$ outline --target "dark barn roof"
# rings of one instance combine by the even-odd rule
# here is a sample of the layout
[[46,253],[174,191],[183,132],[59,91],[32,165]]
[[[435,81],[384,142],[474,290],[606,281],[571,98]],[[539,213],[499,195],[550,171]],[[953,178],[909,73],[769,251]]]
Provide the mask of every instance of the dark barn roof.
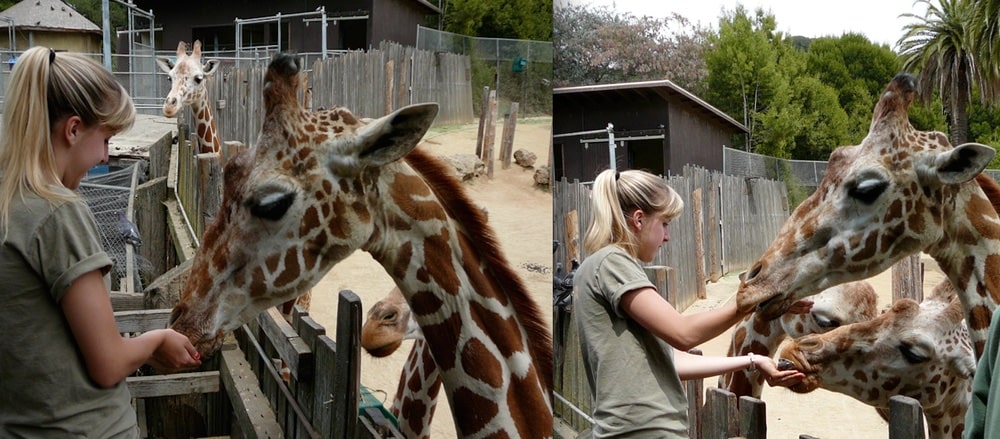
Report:
[[[24,0],[2,11],[2,15],[13,19],[13,25],[20,30],[32,30],[86,32],[100,34],[102,29],[86,18],[70,6],[58,0]],[[9,28],[9,22],[0,22],[0,28]]]
[[612,97],[617,97],[624,101],[637,100],[637,99],[648,100],[657,99],[665,101],[679,100],[688,103],[697,113],[709,118],[717,119],[721,122],[733,125],[741,132],[748,133],[748,128],[731,117],[691,93],[668,80],[649,81],[567,87],[553,89],[553,95],[573,95],[574,99],[586,101],[588,96],[593,96],[602,100]]

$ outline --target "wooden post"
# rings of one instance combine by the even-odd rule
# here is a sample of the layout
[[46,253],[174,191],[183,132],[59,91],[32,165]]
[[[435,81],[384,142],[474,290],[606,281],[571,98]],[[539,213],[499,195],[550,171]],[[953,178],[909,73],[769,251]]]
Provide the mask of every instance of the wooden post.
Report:
[[564,267],[570,267],[573,258],[580,262],[579,241],[579,233],[578,212],[574,210],[566,214],[564,219],[565,223],[565,231],[566,235],[563,242],[566,260],[564,262]]
[[923,268],[921,263],[919,254],[915,254],[902,259],[892,266],[892,292],[893,302],[904,297],[911,298],[921,303],[923,297]]
[[167,178],[163,176],[151,180],[137,187],[135,191],[135,201],[137,208],[135,212],[135,222],[141,234],[144,245],[139,250],[140,254],[151,263],[149,277],[143,284],[147,285],[177,263],[173,249],[169,248],[166,211],[162,203],[166,200],[168,195],[166,183]]
[[484,132],[483,160],[487,167],[487,176],[492,179],[494,172],[494,158],[495,134],[497,111],[497,100],[496,91],[490,91],[488,115]]
[[708,278],[713,282],[718,282],[723,275],[722,265],[720,252],[721,246],[719,241],[720,229],[719,211],[720,207],[719,198],[719,193],[721,184],[720,179],[720,175],[712,173],[712,176],[707,205],[708,217],[707,231],[709,255]]
[[393,100],[394,94],[394,61],[390,59],[385,66],[386,89],[385,96],[385,114],[390,114],[394,109],[394,104]]
[[206,229],[206,225],[211,224],[214,217],[218,212],[221,206],[223,195],[223,173],[220,154],[214,153],[197,154],[199,198],[198,203],[200,215],[198,215],[199,228],[202,232]]
[[701,187],[692,191],[692,208],[695,251],[694,257],[695,263],[695,270],[698,299],[707,299],[706,276],[704,262],[705,257],[704,242],[704,235],[702,193]]
[[481,102],[479,125],[477,133],[476,152],[476,156],[482,159],[483,157],[483,144],[485,137],[485,129],[489,111],[490,90],[489,87],[484,87]]
[[[701,409],[704,403],[704,397],[703,386],[704,380],[700,379],[688,380],[684,382],[688,403],[689,438],[702,438],[701,419]],[[697,348],[693,348],[687,352],[694,355],[703,355],[702,351]]]
[[748,396],[743,396],[739,398],[740,435],[747,439],[766,439],[767,435],[766,416],[766,407],[764,402],[759,399]]
[[512,159],[514,134],[516,129],[519,103],[513,101],[509,112],[506,116],[501,139],[501,146],[502,168],[507,169],[510,167]]
[[703,437],[710,438],[731,438],[739,435],[737,400],[735,394],[726,390],[711,387],[707,390],[704,412],[701,425]]
[[355,438],[358,426],[358,421],[360,386],[360,336],[362,321],[362,306],[361,299],[350,290],[340,291],[339,298],[336,337],[336,368],[333,400],[334,408],[334,438]]
[[889,439],[925,439],[923,416],[923,411],[918,401],[912,398],[900,395],[891,396],[889,403]]

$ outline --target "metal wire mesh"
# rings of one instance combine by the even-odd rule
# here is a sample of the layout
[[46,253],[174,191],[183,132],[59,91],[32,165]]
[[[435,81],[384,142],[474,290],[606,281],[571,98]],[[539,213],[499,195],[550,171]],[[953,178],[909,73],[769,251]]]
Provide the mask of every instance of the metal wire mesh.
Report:
[[119,211],[129,216],[129,200],[132,196],[133,173],[137,173],[137,185],[142,183],[146,165],[145,161],[123,162],[118,165],[104,165],[94,168],[82,182],[77,192],[86,199],[87,203],[95,217],[101,236],[104,249],[115,263],[111,271],[112,290],[121,291],[130,290],[122,283],[126,278],[126,271],[129,266],[133,267],[133,283],[131,292],[141,292],[143,288],[142,281],[142,273],[151,265],[139,255],[138,248],[133,248],[131,265],[127,260],[126,241],[118,229]]

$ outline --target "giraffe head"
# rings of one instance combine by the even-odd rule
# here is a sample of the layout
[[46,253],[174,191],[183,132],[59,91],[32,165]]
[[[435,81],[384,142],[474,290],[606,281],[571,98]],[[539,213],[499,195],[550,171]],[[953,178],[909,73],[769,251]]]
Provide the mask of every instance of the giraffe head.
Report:
[[831,287],[809,298],[813,301],[813,305],[809,313],[802,314],[794,313],[785,313],[779,319],[783,331],[786,337],[797,338],[807,335],[824,333],[843,325],[871,320],[877,315],[877,293],[868,281],[855,281]]
[[387,195],[380,179],[393,178],[392,168],[417,145],[438,112],[436,103],[408,106],[380,119],[363,122],[342,107],[313,112],[303,109],[296,98],[300,70],[296,57],[281,53],[272,60],[265,75],[263,91],[265,115],[261,133],[255,146],[232,157],[225,166],[223,201],[215,220],[205,231],[180,301],[171,314],[171,327],[189,337],[202,354],[211,354],[219,348],[225,334],[265,309],[298,296],[316,284],[331,267],[378,236],[374,218],[385,213],[373,210],[379,198]]
[[948,418],[938,423],[947,426],[963,417],[969,402],[971,379],[975,371],[976,361],[954,288],[946,278],[921,304],[909,298],[897,300],[890,310],[870,321],[846,325],[829,332],[790,340],[779,347],[776,357],[790,361],[794,368],[805,373],[807,378],[789,389],[802,394],[820,388],[844,394],[875,407],[887,408],[891,396],[899,394],[919,400],[929,418]]
[[167,73],[171,83],[171,89],[167,97],[162,110],[165,117],[174,117],[183,106],[207,99],[207,91],[205,85],[205,79],[216,72],[219,62],[215,60],[209,60],[203,65],[201,61],[201,41],[195,41],[193,50],[189,56],[186,52],[188,46],[183,41],[178,44],[175,62],[165,57],[157,57],[156,61],[161,70]]
[[401,291],[397,286],[391,290],[388,295],[374,304],[367,313],[367,319],[362,328],[361,337],[361,346],[371,355],[378,358],[389,356],[398,349],[404,339],[418,339],[423,337],[418,325],[412,316],[410,308]]
[[917,131],[909,123],[907,110],[915,97],[915,85],[912,77],[900,74],[887,86],[875,108],[869,132],[860,145],[841,147],[832,153],[825,176],[817,190],[797,207],[763,255],[744,275],[737,296],[740,308],[747,311],[758,305],[766,318],[778,317],[795,301],[837,284],[869,277],[881,272],[903,257],[924,250],[942,240],[953,217],[965,217],[967,212],[950,212],[961,192],[971,193],[972,180],[985,168],[996,152],[990,147],[973,143],[952,147],[943,133]]

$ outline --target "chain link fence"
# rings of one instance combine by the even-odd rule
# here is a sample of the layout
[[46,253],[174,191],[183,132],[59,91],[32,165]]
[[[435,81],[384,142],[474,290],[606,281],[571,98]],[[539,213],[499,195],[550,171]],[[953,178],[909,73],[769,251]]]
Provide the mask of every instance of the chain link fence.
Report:
[[512,102],[519,102],[518,112],[526,116],[550,115],[552,111],[552,75],[553,51],[551,42],[539,41],[472,37],[418,26],[416,48],[429,51],[462,54],[470,57],[474,107],[477,118],[481,107],[482,91],[486,86],[497,91],[499,114],[507,113]]

